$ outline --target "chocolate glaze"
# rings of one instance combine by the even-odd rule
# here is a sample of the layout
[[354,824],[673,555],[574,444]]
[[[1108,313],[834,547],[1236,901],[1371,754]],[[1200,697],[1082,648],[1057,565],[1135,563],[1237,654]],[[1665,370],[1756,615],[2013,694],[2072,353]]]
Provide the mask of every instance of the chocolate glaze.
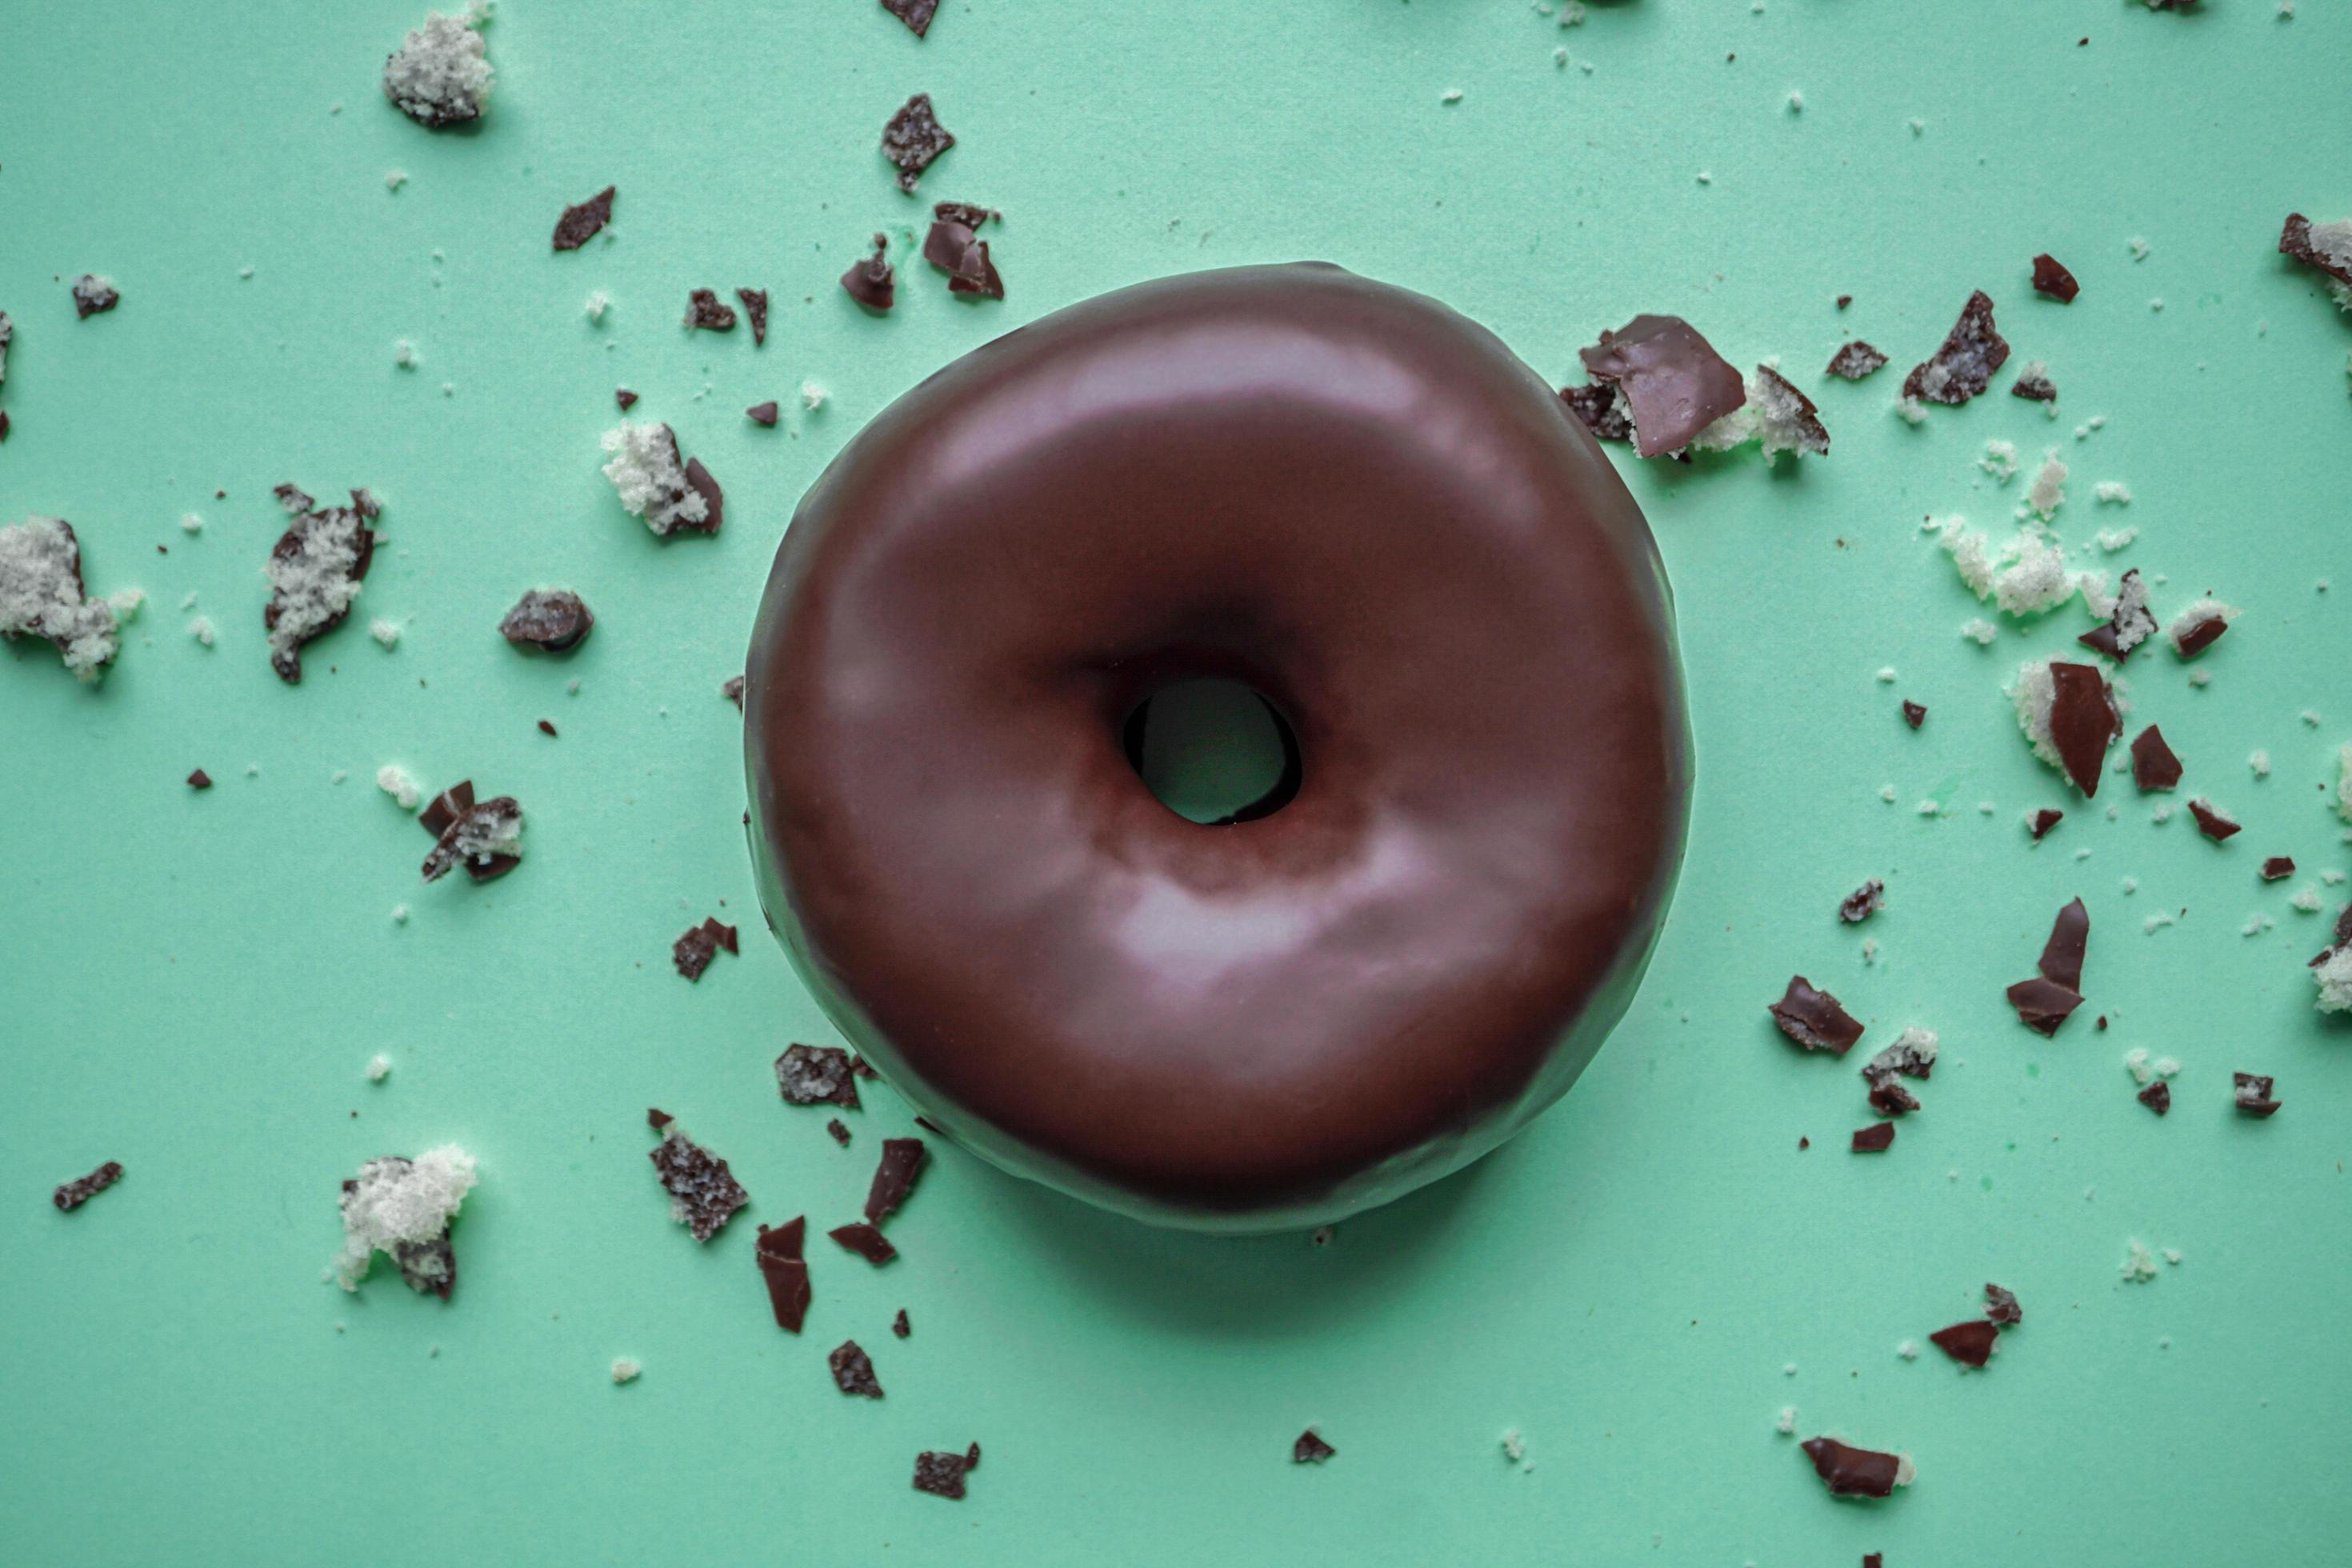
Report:
[[[770,922],[835,1025],[944,1135],[1011,1171],[1149,1220],[1223,1231],[1310,1226],[1392,1198],[1488,1152],[1566,1090],[1628,1005],[1661,923],[1681,854],[1691,769],[1667,586],[1647,524],[1598,447],[1552,391],[1489,332],[1430,300],[1316,264],[1213,271],[1140,285],[1066,309],[968,354],[898,400],[845,449],[803,501],[778,557],[752,639],[745,709],[754,854]],[[1202,675],[1246,681],[1285,716],[1303,761],[1297,797],[1269,816],[1222,826],[1190,823],[1153,798],[1121,751],[1122,721],[1156,689]]]

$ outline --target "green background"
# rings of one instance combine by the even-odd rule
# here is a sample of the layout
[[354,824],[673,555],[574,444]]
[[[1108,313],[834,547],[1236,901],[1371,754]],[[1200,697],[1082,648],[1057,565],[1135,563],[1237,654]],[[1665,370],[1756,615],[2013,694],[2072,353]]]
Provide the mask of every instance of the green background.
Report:
[[[512,0],[489,31],[499,89],[478,131],[432,136],[382,102],[375,76],[418,3],[95,4],[10,15],[0,121],[0,306],[15,315],[0,517],[59,513],[81,530],[91,590],[151,595],[103,687],[79,688],[40,645],[0,658],[1,1523],[16,1562],[1335,1562],[1632,1563],[2341,1563],[2352,1531],[2345,1302],[2352,1277],[2352,1034],[2316,1016],[2304,963],[2323,938],[2287,894],[2351,856],[2318,790],[2352,724],[2348,322],[2272,247],[2285,212],[2352,213],[2352,8],[2220,0],[2184,18],[2122,4],[1612,4],[1569,31],[1516,0],[1224,0],[1119,6],[952,1],[920,43],[867,0],[654,5]],[[1003,330],[1105,288],[1203,266],[1316,256],[1442,296],[1563,380],[1578,346],[1643,309],[1687,314],[1737,363],[1780,353],[1836,436],[1827,461],[1622,467],[1656,528],[1677,588],[1701,772],[1686,871],[1635,1009],[1567,1101],[1481,1166],[1310,1243],[1154,1234],[940,1152],[880,1273],[819,1246],[807,1335],[776,1332],[751,1266],[752,1218],[845,1218],[905,1110],[877,1085],[847,1152],[776,1098],[768,1063],[788,1040],[835,1038],[759,928],[740,838],[737,713],[720,699],[791,506],[846,436],[915,379]],[[2023,656],[2071,647],[2080,605],[1982,651],[1956,635],[1977,608],[1916,528],[1927,512],[2001,525],[2017,499],[1973,466],[1992,437],[2075,464],[2062,533],[2134,523],[2162,614],[2207,587],[2247,609],[2197,690],[2161,649],[2133,661],[2134,699],[2247,833],[2217,848],[2116,781],[2035,849],[2018,817],[2061,789],[2021,743],[1999,686]],[[259,625],[276,481],[380,491],[384,541],[358,609],[406,627],[390,654],[352,624],[314,646],[299,689],[270,676]],[[968,305],[904,258],[895,317],[864,320],[833,284],[871,230],[919,222],[873,148],[883,119],[924,89],[959,140],[920,192],[1001,206],[1005,303]],[[481,1158],[446,1307],[380,1275],[355,1299],[318,1282],[338,1240],[335,1185],[366,1157],[457,1140]],[[1941,1030],[1947,1055],[1888,1156],[1843,1152],[1864,1113],[1855,1066],[1790,1051],[1762,1013],[1793,969],[1841,993],[1879,1043],[1913,1022]],[[1888,416],[1895,384],[1979,286],[2063,390],[2057,421],[2000,392],[1912,429]],[[596,467],[620,383],[726,482],[726,532],[664,544],[620,512]],[[503,882],[415,886],[426,837],[369,783],[383,762],[521,798],[530,858]],[[707,1248],[670,1223],[644,1157],[650,1103],[732,1161],[755,1207]],[[2085,1016],[2047,1043],[2005,1012],[2060,903],[2079,891],[2094,915]],[[1793,1403],[1801,1427],[1913,1453],[1918,1484],[1880,1506],[1832,1502],[1773,1419]],[[492,628],[523,587],[577,587],[603,623],[569,665],[518,657]],[[1895,1348],[1976,1310],[1987,1279],[2016,1289],[2028,1317],[1981,1375]],[[757,283],[777,297],[768,345],[679,331],[686,289]],[[668,969],[669,941],[709,912],[744,921],[745,947],[689,988]],[[914,1451],[981,1440],[988,1456],[961,1506],[908,1489]],[[2119,1058],[2135,1045],[2183,1061],[2168,1120],[2137,1106]],[[551,256],[556,213],[615,181],[612,238]],[[823,1358],[845,1335],[872,1350],[887,1400],[842,1399]],[[1822,388],[1815,368],[1852,332],[1895,357],[1877,381]],[[128,1180],[75,1215],[49,1208],[50,1185],[115,1157]],[[2231,1069],[2275,1072],[2285,1111],[2261,1124],[2230,1111]],[[811,377],[832,397],[766,433],[739,413]],[[2030,295],[2026,261],[2051,249],[2084,280],[2071,309]],[[117,279],[121,310],[77,323],[65,285],[85,268]],[[1889,909],[1862,931],[1832,912],[1864,876],[1887,880]],[[2131,1237],[2184,1256],[2143,1286],[2117,1272]],[[1311,1421],[1340,1451],[1319,1469],[1286,1458]],[[2305,874],[2259,886],[2267,853]]]

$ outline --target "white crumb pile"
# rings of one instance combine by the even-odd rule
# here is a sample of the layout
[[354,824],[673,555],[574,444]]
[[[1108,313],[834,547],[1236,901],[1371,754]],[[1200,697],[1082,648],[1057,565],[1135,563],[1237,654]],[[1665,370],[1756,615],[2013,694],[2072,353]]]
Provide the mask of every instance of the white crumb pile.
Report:
[[422,797],[420,789],[411,775],[396,764],[388,763],[379,768],[376,777],[378,787],[391,797],[405,811],[415,811]]
[[2080,585],[2078,576],[2069,569],[2064,545],[2038,523],[2028,523],[1996,549],[1984,531],[1969,529],[1964,517],[1955,515],[1937,529],[1940,545],[1949,554],[1964,584],[1980,599],[1991,598],[2001,612],[2017,618],[2038,615],[2058,606],[2074,595]]
[[799,390],[799,395],[805,410],[813,412],[821,407],[829,395],[828,390],[822,384],[813,380],[804,380]]
[[1892,412],[1907,424],[1916,427],[1924,424],[1927,416],[1926,407],[1918,399],[1908,396],[1898,397],[1892,406]]
[[1960,635],[1965,639],[1976,642],[1979,647],[1989,647],[1999,636],[1998,626],[1993,623],[1981,617],[1973,617],[1960,627]]
[[203,647],[209,647],[215,646],[216,634],[215,625],[208,616],[199,616],[190,619],[186,628],[189,635]]
[[612,1363],[610,1370],[611,1381],[616,1384],[625,1384],[633,1382],[640,1376],[642,1369],[636,1361],[627,1358],[618,1358]]
[[399,625],[379,616],[371,623],[370,635],[380,646],[388,650],[394,648],[400,640],[402,630]]
[[2181,647],[2183,638],[2197,626],[2206,621],[2218,618],[2227,625],[2241,614],[2239,607],[2208,597],[2197,600],[2174,619],[2166,630],[2168,637],[2177,650]]
[[2115,480],[2100,480],[2095,486],[2095,499],[2100,504],[2128,505],[2134,498],[2127,483]]
[[39,635],[58,646],[67,667],[82,681],[93,681],[119,652],[118,623],[134,612],[140,600],[120,595],[114,600],[82,596],[79,542],[69,526],[61,520],[32,514],[24,524],[0,528],[0,637],[11,640],[21,635]]
[[1784,1405],[1780,1411],[1775,1423],[1775,1430],[1784,1436],[1793,1436],[1796,1429],[1797,1408],[1792,1405]]
[[85,274],[77,278],[71,286],[71,293],[79,308],[86,311],[94,311],[107,309],[110,298],[119,295],[113,280],[103,275]]
[[288,536],[295,542],[292,550],[273,551],[263,570],[273,589],[277,620],[268,635],[273,656],[293,659],[302,644],[344,616],[362,586],[354,575],[361,558],[361,540],[367,522],[356,508],[332,507],[307,515],[310,521]]
[[494,71],[486,56],[485,43],[477,29],[488,16],[487,5],[468,6],[455,16],[430,12],[423,26],[408,32],[401,47],[387,58],[383,74],[383,89],[388,100],[412,119],[431,129],[478,119],[493,85]]
[[624,422],[604,435],[601,445],[610,458],[602,469],[615,489],[625,510],[643,519],[655,534],[665,536],[679,524],[698,524],[709,517],[707,500],[688,484],[673,434],[663,424]]
[[595,289],[588,295],[585,303],[585,312],[592,322],[601,323],[612,302],[611,297],[604,289]]
[[2069,476],[2069,468],[2053,450],[2049,451],[2027,494],[2027,502],[2041,518],[2046,520],[2054,515],[2064,501],[2064,484]]
[[2158,1274],[2154,1254],[2147,1246],[2136,1238],[2127,1241],[2127,1255],[2121,1270],[2125,1282],[2138,1283],[2153,1279]]
[[2014,443],[1997,439],[1987,442],[1984,456],[1979,459],[1978,466],[2000,484],[2007,484],[2018,472],[2018,455]]
[[2352,942],[2328,951],[2327,957],[2312,970],[2317,989],[2315,1008],[2322,1013],[2352,1012]]
[[379,1053],[372,1058],[365,1069],[365,1075],[369,1081],[378,1083],[384,1081],[392,1068],[388,1056]]
[[445,1145],[409,1161],[396,1158],[373,1159],[362,1165],[356,1181],[340,1202],[347,1237],[333,1263],[334,1276],[345,1290],[353,1291],[367,1276],[376,1251],[391,1255],[396,1247],[426,1245],[443,1237],[478,1177],[475,1158],[454,1145]]

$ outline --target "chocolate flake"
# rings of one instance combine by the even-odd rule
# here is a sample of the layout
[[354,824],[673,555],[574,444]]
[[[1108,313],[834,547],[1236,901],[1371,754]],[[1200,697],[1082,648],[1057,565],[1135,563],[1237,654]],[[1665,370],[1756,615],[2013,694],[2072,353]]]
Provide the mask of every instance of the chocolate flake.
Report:
[[1891,1120],[1855,1131],[1851,1137],[1851,1152],[1880,1152],[1890,1148],[1895,1140],[1896,1126]]
[[875,1225],[859,1222],[837,1227],[827,1233],[837,1244],[877,1267],[890,1261],[898,1256],[897,1249]]
[[551,247],[557,251],[577,250],[604,227],[610,220],[617,187],[609,185],[584,202],[566,208],[554,226]]
[[994,213],[968,204],[944,203],[934,206],[935,219],[926,236],[922,251],[925,260],[948,275],[950,293],[997,300],[1004,298],[1003,283],[991,262],[988,243],[977,237],[976,229]]
[[498,630],[504,638],[518,647],[534,647],[551,654],[568,652],[578,646],[593,628],[595,617],[578,595],[569,590],[528,590],[503,618]]
[[657,1131],[672,1125],[676,1119],[667,1113],[656,1108],[649,1108],[646,1114],[647,1126]]
[[739,712],[742,710],[747,682],[744,676],[738,675],[728,678],[722,684],[720,693],[724,699],[731,701],[739,708]]
[[1847,923],[1859,923],[1884,908],[1884,886],[1881,880],[1872,878],[1842,901],[1838,911],[1841,921]]
[[639,401],[639,395],[625,387],[620,387],[615,389],[615,399],[619,409],[625,413]]
[[2140,1089],[2136,1097],[2137,1100],[2161,1117],[2168,1112],[2172,1098],[2168,1084],[2158,1079]]
[[426,805],[418,820],[437,841],[422,866],[423,881],[435,882],[462,863],[473,881],[483,882],[502,876],[520,863],[522,813],[514,797],[501,796],[478,803],[470,779],[456,784]]
[[1961,1321],[1929,1334],[1930,1341],[1956,1362],[1965,1366],[1980,1369],[1987,1366],[2001,1331],[1995,1322],[1982,1319]]
[[796,1334],[802,1331],[812,1297],[810,1279],[803,1255],[806,1217],[798,1216],[780,1227],[761,1226],[754,1258],[767,1289],[777,1324],[783,1331]]
[[59,1184],[53,1193],[53,1203],[59,1211],[71,1212],[121,1179],[125,1170],[120,1163],[108,1161],[88,1174]]
[[678,973],[690,982],[697,982],[721,948],[732,954],[740,952],[737,927],[719,923],[713,916],[680,936],[673,944],[673,962]]
[[1925,706],[1906,699],[1902,704],[1902,711],[1906,723],[1916,731],[1923,724],[1928,711]]
[[1613,384],[1594,382],[1580,387],[1564,387],[1560,394],[1571,412],[1598,441],[1624,442],[1632,440],[1634,430],[1623,393]]
[[1749,386],[1755,395],[1757,432],[1763,455],[1769,460],[1783,451],[1800,451],[1826,457],[1832,444],[1829,433],[1819,419],[1817,405],[1769,365],[1759,364]]
[[734,292],[743,306],[751,329],[755,347],[763,345],[768,316],[769,296],[766,290],[739,287]]
[[856,262],[841,276],[840,285],[861,307],[874,313],[887,313],[893,306],[895,296],[895,270],[887,258],[887,236],[878,233],[873,236],[873,254]]
[[795,1105],[832,1104],[845,1109],[859,1109],[859,1100],[847,1051],[838,1048],[793,1044],[775,1060],[774,1068],[783,1100]]
[[1946,340],[1929,359],[1914,367],[1904,383],[1903,393],[1906,398],[1948,405],[1960,405],[1986,390],[1992,374],[2007,361],[2011,346],[1997,333],[1991,299],[1981,290],[1972,292]]
[[1994,1324],[2006,1327],[2021,1324],[2022,1315],[2018,1298],[2011,1291],[1989,1281],[1985,1287],[1987,1304],[1984,1310],[1985,1317]]
[[2195,797],[2189,802],[2189,809],[2201,833],[2210,839],[2218,842],[2225,841],[2242,830],[2242,825],[2231,819],[2205,797]]
[[847,1147],[851,1142],[851,1133],[846,1125],[838,1118],[828,1119],[826,1126],[827,1132],[841,1147]]
[[1861,1068],[1861,1075],[1873,1082],[1898,1076],[1930,1080],[1939,1047],[1936,1035],[1924,1029],[1907,1029],[1891,1045],[1877,1053]]
[[2011,395],[2021,399],[2053,404],[2058,399],[2058,390],[2042,362],[2031,362],[2012,384]]
[[1321,1438],[1313,1427],[1304,1430],[1294,1443],[1292,1457],[1294,1464],[1321,1464],[1337,1454],[1336,1448]]
[[731,331],[738,321],[735,310],[719,300],[714,290],[705,288],[690,290],[688,310],[682,323],[689,330],[704,330],[723,332]]
[[289,685],[300,682],[301,647],[343,622],[371,565],[375,536],[369,525],[380,510],[364,489],[352,491],[353,506],[316,510],[316,501],[291,485],[280,485],[276,492],[294,520],[273,547],[264,571],[273,587],[264,616],[273,670]]
[[1791,977],[1783,997],[1768,1007],[1775,1022],[1786,1037],[1807,1050],[1828,1050],[1843,1057],[1863,1035],[1864,1026],[1847,1013],[1831,993],[1815,989],[1803,976]]
[[2107,747],[2120,731],[2121,723],[2104,677],[2095,667],[2053,660],[2049,667],[2053,683],[2053,698],[2049,717],[2051,742],[2059,754],[2066,773],[2087,798],[2095,796]]
[[908,1314],[904,1308],[897,1311],[891,1326],[895,1336],[903,1339],[910,1336],[911,1329]]
[[664,1188],[670,1194],[672,1218],[688,1227],[698,1243],[706,1242],[750,1201],[748,1194],[731,1174],[726,1161],[715,1157],[671,1125],[663,1130],[663,1142],[648,1152]]
[[2281,1108],[2281,1102],[2273,1097],[2274,1080],[2272,1077],[2233,1072],[2234,1103],[2238,1110],[2259,1119],[2268,1119]]
[[2070,270],[2045,252],[2033,258],[2032,285],[2036,292],[2063,303],[2071,303],[2079,293],[2079,284]]
[[2052,808],[2041,808],[2035,812],[2029,824],[2029,831],[2032,838],[2038,842],[2063,819],[2063,812]]
[[877,1378],[869,1357],[855,1341],[845,1341],[829,1353],[828,1363],[837,1387],[844,1394],[877,1399],[885,1397],[884,1391]]
[[2107,624],[2078,637],[2078,642],[2121,662],[2159,630],[2158,620],[2147,605],[2147,595],[2137,568],[2125,573],[2118,588]]
[[913,193],[924,170],[955,143],[955,138],[937,120],[929,93],[918,93],[911,97],[887,122],[880,143],[883,155],[899,170],[896,179],[901,190]]
[[1627,401],[1638,456],[1649,458],[1680,450],[1712,422],[1746,404],[1743,377],[1685,320],[1673,316],[1641,314],[1618,331],[1603,331],[1598,343],[1579,352],[1591,379],[1618,385]]
[[2059,911],[2038,963],[2040,978],[2019,983],[2008,988],[2007,997],[2022,1023],[2047,1037],[2053,1037],[2061,1024],[2081,1005],[2080,988],[2089,926],[2088,914],[2079,897]]
[[2176,622],[2171,636],[2178,656],[2185,660],[2195,657],[2215,643],[2228,630],[2229,619],[2220,614],[2201,617],[2184,626]]
[[1828,1436],[1806,1439],[1801,1447],[1832,1493],[1838,1495],[1884,1498],[1910,1479],[1910,1464],[1899,1455],[1857,1448]]
[[111,310],[119,304],[121,296],[110,279],[90,274],[82,274],[70,285],[78,319],[85,320],[92,315]]
[[924,37],[939,8],[940,0],[879,0],[883,8],[900,21],[919,37]]
[[2303,215],[2292,212],[2287,217],[2277,247],[2279,253],[2319,270],[2347,289],[2352,289],[2352,235],[2344,234],[2344,223],[2319,226],[2325,238],[2319,243],[2315,243],[2313,224]]
[[1922,1109],[1916,1098],[1892,1078],[1874,1078],[1870,1080],[1868,1102],[1873,1110],[1885,1116],[1895,1118]]
[[961,1500],[966,1494],[966,1474],[979,1464],[979,1446],[974,1444],[963,1453],[922,1451],[916,1459],[913,1479],[914,1489],[952,1500]]
[[745,410],[747,417],[756,424],[768,428],[774,428],[780,421],[780,411],[778,402],[769,400],[751,405]]
[[541,719],[537,721],[537,728],[543,733],[551,738],[557,738],[558,734],[557,729],[550,720]]
[[2169,791],[2177,785],[2183,774],[2182,765],[2161,735],[2159,726],[2151,725],[2132,741],[2130,751],[2135,783],[2143,793],[2161,790]]
[[213,781],[204,769],[199,768],[194,770],[187,776],[186,783],[191,788],[201,791],[213,787]]
[[1853,382],[1863,380],[1889,363],[1888,356],[1865,341],[1854,340],[1841,347],[1829,363],[1825,374]]
[[2295,862],[2289,857],[2272,857],[2264,860],[2260,872],[2261,879],[2266,882],[2283,879],[2293,875],[2295,870]]
[[895,1212],[912,1190],[926,1158],[926,1147],[919,1139],[887,1139],[864,1208],[866,1219],[877,1226]]

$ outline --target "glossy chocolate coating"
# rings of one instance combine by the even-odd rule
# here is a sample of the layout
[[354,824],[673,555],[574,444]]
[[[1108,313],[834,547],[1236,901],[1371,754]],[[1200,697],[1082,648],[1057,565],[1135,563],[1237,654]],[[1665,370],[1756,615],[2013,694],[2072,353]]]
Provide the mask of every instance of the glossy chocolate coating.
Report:
[[[968,354],[902,396],[849,444],[804,498],[778,556],[753,636],[745,702],[753,852],[772,926],[844,1035],[940,1130],[1006,1169],[1148,1220],[1211,1229],[1263,1230],[1326,1222],[1394,1197],[1487,1152],[1567,1089],[1622,1013],[1646,963],[1679,865],[1689,784],[1688,744],[1666,582],[1645,521],[1609,464],[1556,394],[1489,332],[1433,300],[1316,263],[1205,272],[1129,288],[1059,311]],[[1288,719],[1304,757],[1298,795],[1269,816],[1219,827],[1188,822],[1154,798],[1121,751],[1122,721],[1162,685],[1204,675],[1247,681]]]

